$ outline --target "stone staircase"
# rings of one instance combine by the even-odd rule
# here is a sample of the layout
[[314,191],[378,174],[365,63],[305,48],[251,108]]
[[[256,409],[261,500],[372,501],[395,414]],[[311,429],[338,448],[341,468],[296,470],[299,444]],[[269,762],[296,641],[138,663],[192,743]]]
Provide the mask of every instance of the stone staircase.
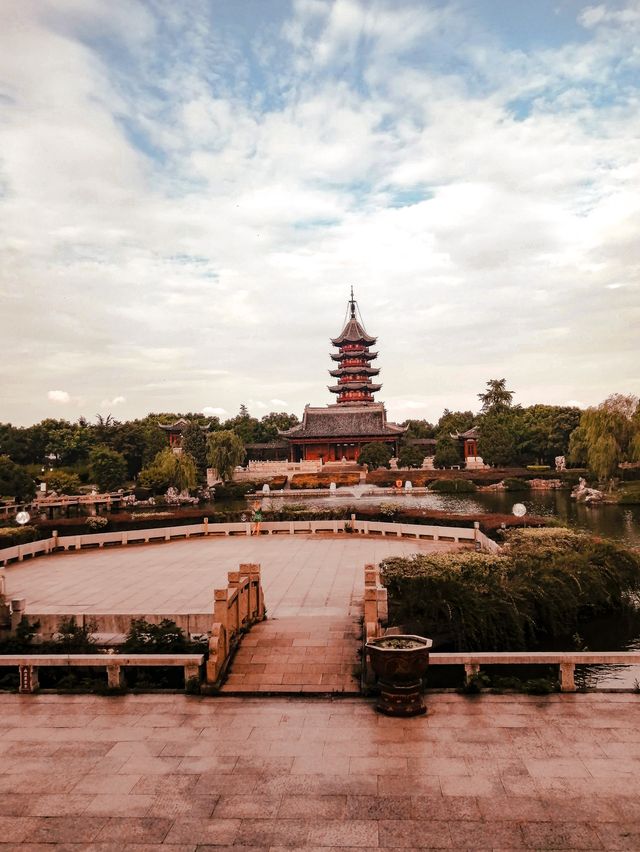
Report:
[[269,693],[294,694],[325,694],[332,693],[357,694],[360,690],[359,680],[361,623],[359,616],[310,616],[273,617],[256,625],[243,639],[231,665],[230,672],[221,690],[223,694]]

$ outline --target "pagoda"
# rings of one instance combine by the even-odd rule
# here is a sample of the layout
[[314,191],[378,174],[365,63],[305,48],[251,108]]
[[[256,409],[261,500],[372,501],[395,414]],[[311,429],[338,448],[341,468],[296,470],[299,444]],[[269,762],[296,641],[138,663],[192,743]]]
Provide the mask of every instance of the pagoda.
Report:
[[372,381],[379,373],[379,368],[372,366],[379,353],[370,351],[377,339],[367,333],[351,288],[343,330],[331,342],[339,351],[330,355],[338,367],[328,372],[338,382],[328,387],[329,391],[337,396],[337,402],[324,407],[306,406],[300,424],[279,434],[290,445],[289,460],[295,462],[313,460],[328,462],[356,462],[363,444],[378,442],[388,445],[393,455],[397,455],[398,443],[407,428],[387,421],[384,405],[373,397],[383,386]]
[[372,377],[379,374],[379,369],[371,366],[378,353],[368,351],[376,342],[377,338],[368,335],[361,322],[356,317],[357,304],[351,287],[351,294],[348,306],[348,317],[345,325],[339,336],[331,340],[332,344],[338,348],[338,352],[331,354],[331,358],[340,364],[338,368],[330,371],[330,375],[338,379],[338,384],[329,387],[330,392],[337,394],[337,404],[365,404],[373,402],[373,394],[381,389],[381,384],[372,384]]

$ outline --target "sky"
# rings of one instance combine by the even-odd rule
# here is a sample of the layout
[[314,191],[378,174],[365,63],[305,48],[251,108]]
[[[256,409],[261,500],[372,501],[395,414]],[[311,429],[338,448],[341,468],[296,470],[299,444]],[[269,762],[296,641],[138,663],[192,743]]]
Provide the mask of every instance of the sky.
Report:
[[130,419],[161,411],[200,411],[226,419],[245,403],[253,415],[330,403],[330,339],[340,332],[351,285],[368,331],[378,338],[381,393],[391,419],[438,418],[444,408],[478,410],[478,396],[490,378],[505,378],[518,403],[593,405],[615,392],[640,394],[640,0],[588,4],[577,0],[233,0],[3,0],[0,55],[0,421],[24,426],[47,417]]

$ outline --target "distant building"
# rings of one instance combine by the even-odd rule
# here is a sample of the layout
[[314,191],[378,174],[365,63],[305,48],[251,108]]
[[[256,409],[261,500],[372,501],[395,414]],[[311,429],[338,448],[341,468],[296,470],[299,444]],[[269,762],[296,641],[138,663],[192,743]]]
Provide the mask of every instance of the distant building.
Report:
[[407,428],[387,421],[384,403],[374,401],[373,394],[381,389],[382,385],[373,383],[372,378],[379,374],[379,368],[372,366],[379,353],[370,351],[377,339],[368,334],[362,323],[352,289],[348,305],[346,322],[340,334],[330,342],[339,350],[330,356],[338,367],[329,371],[331,376],[337,379],[337,383],[328,387],[329,391],[337,395],[337,403],[323,407],[305,407],[301,424],[279,433],[289,446],[289,461],[320,460],[324,462],[357,461],[363,444],[378,442],[388,445],[393,455],[397,455],[399,441]]

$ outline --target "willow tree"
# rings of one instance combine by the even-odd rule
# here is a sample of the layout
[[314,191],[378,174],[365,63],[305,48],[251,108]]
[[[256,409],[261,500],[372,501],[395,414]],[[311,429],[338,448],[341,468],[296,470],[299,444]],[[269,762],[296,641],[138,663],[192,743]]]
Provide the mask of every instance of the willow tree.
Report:
[[245,447],[240,437],[233,430],[223,430],[209,434],[207,442],[207,458],[210,466],[214,468],[223,482],[232,479],[234,468],[243,462],[245,454]]
[[620,463],[640,460],[640,407],[637,396],[614,394],[602,402],[599,406],[586,409],[582,415],[578,429],[572,435],[572,446],[574,459],[582,452],[591,471],[601,480],[612,478],[617,472]]

